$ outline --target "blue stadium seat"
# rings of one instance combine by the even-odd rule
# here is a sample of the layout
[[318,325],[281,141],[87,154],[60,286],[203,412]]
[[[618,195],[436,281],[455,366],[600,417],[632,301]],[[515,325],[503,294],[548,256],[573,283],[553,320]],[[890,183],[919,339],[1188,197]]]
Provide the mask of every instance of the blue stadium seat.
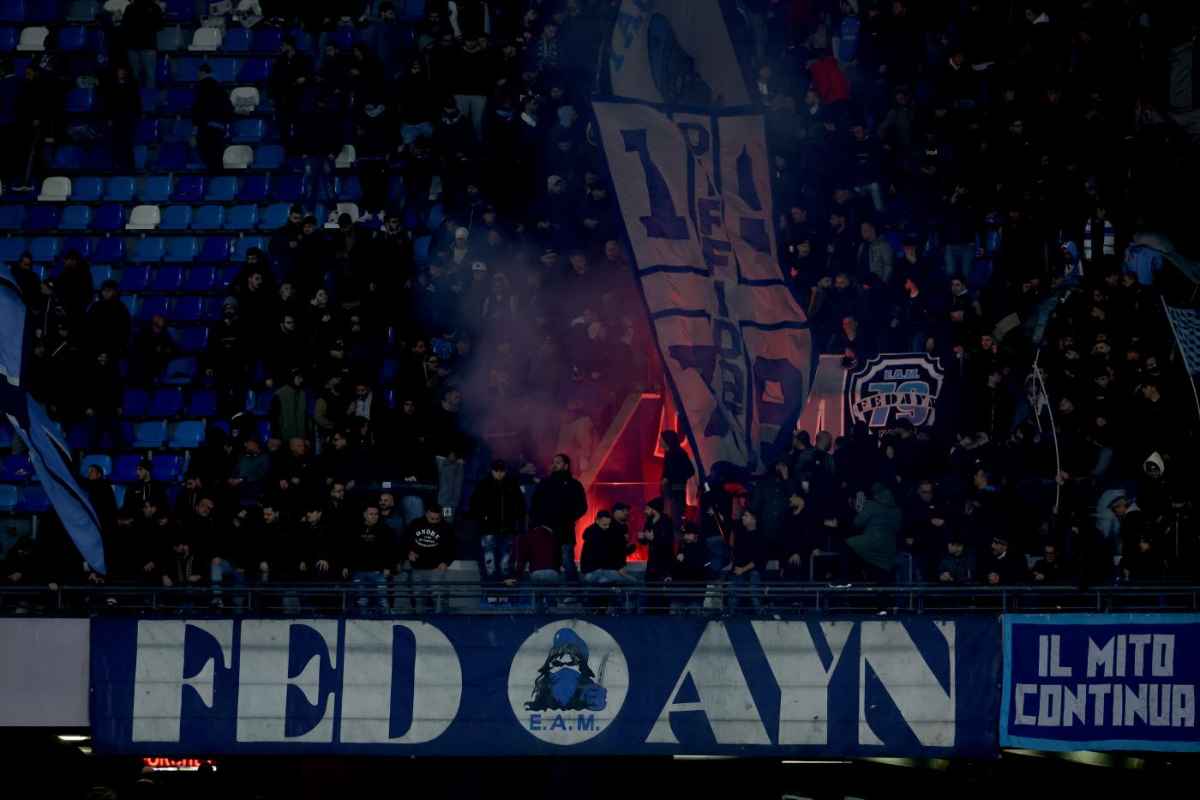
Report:
[[338,201],[352,202],[356,202],[361,199],[362,195],[361,187],[358,176],[354,175],[335,177],[334,184],[334,192]]
[[264,230],[275,230],[284,226],[287,222],[290,206],[286,203],[276,203],[263,209],[259,216],[259,227]]
[[424,265],[428,263],[430,247],[432,240],[431,236],[427,235],[416,238],[413,243],[414,248],[413,252],[415,264]]
[[17,261],[20,257],[22,253],[28,249],[28,244],[26,240],[22,238],[4,238],[0,240],[0,263],[8,263]]
[[113,274],[113,270],[111,266],[107,265],[91,265],[90,270],[92,275],[93,285],[98,288],[103,282],[112,278]]
[[237,80],[240,66],[240,59],[234,58],[213,58],[208,61],[211,68],[214,79],[220,83],[230,83]]
[[191,223],[192,211],[191,206],[185,205],[174,205],[163,209],[159,226],[159,230],[178,231],[187,230]]
[[162,388],[154,391],[150,398],[147,415],[151,417],[172,417],[181,413],[183,409],[183,394],[180,388]]
[[[206,350],[208,343],[208,327],[188,327],[180,330],[177,337],[181,351],[187,353],[200,353]],[[203,414],[198,414],[194,411],[189,412],[195,416],[206,416]]]
[[133,177],[125,176],[115,176],[108,179],[103,199],[109,202],[119,202],[123,203],[132,202],[136,189],[136,181]]
[[63,230],[88,230],[89,225],[91,225],[91,208],[85,205],[69,205],[62,210],[62,218],[59,222],[59,227]]
[[234,248],[233,261],[241,263],[246,261],[246,252],[253,247],[257,247],[265,251],[266,247],[266,242],[263,237],[253,236],[248,236],[237,239]]
[[72,145],[63,145],[56,148],[51,165],[56,170],[74,170],[82,168],[84,160],[83,148]]
[[162,260],[165,253],[165,240],[161,237],[149,237],[135,241],[131,260],[136,263],[156,263]]
[[8,205],[0,207],[0,230],[21,230],[24,226],[27,216],[26,211],[24,206],[16,205]]
[[273,176],[271,182],[271,197],[278,202],[294,203],[300,201],[303,196],[307,194],[307,185],[304,175],[287,174]]
[[65,105],[65,109],[67,113],[78,114],[83,114],[93,112],[95,105],[95,90],[91,88],[75,88],[68,92]]
[[191,161],[191,154],[189,145],[185,142],[163,143],[158,149],[157,159],[155,163],[155,169],[159,171],[170,172],[180,171],[188,169]]
[[254,229],[257,223],[258,210],[256,205],[240,205],[230,208],[225,217],[225,230],[245,231]]
[[197,203],[203,199],[205,190],[205,180],[203,176],[197,175],[181,175],[176,178],[171,198],[172,202]]
[[166,0],[164,17],[173,22],[189,22],[193,20],[195,15],[195,3],[191,0]]
[[57,237],[37,237],[31,243],[31,251],[34,261],[39,263],[52,262],[58,257],[61,247],[61,240]]
[[[188,415],[194,417],[212,417],[217,415],[217,393],[212,390],[203,389],[193,391],[190,396],[187,411]],[[201,330],[207,332],[207,328],[197,328]]]
[[156,175],[143,178],[137,197],[139,202],[144,203],[163,204],[168,202],[172,191],[172,184],[171,177],[167,175]]
[[65,238],[62,247],[64,253],[74,250],[84,259],[91,259],[95,242],[90,236],[73,235]]
[[68,5],[66,16],[67,22],[82,23],[91,23],[95,21],[99,13],[100,4],[98,0],[73,0]]
[[173,56],[169,60],[172,81],[179,83],[193,83],[199,80],[199,67],[202,62],[200,58],[185,56]]
[[204,263],[213,263],[226,262],[229,258],[231,250],[231,238],[224,236],[209,236],[204,239],[198,260]]
[[232,265],[218,269],[217,284],[217,289],[225,289],[229,287],[237,277],[241,270],[240,266]]
[[135,294],[126,294],[120,298],[123,305],[125,305],[131,316],[136,316],[138,310],[140,306],[140,297]]
[[99,263],[113,263],[123,261],[125,257],[125,240],[122,238],[109,238],[99,239],[96,244],[94,255],[94,259]]
[[124,229],[126,217],[126,212],[123,206],[114,204],[102,205],[92,216],[92,228],[99,231],[115,231]]
[[179,322],[197,322],[205,319],[205,306],[207,298],[193,295],[177,298],[171,318]]
[[271,181],[268,175],[249,175],[242,179],[240,189],[237,195],[237,200],[242,203],[255,203],[264,202],[268,196]]
[[123,269],[119,283],[120,290],[127,293],[145,291],[149,284],[150,278],[150,267],[145,265],[138,265],[136,266],[128,266]]
[[[89,146],[84,151],[82,163],[79,167],[95,172],[112,170],[116,168],[112,158],[112,148],[106,144]],[[144,147],[144,145],[137,145],[137,147]]]
[[274,54],[278,53],[282,45],[283,32],[277,28],[265,28],[258,26],[253,30],[252,50],[256,52]]
[[13,52],[17,47],[19,39],[19,32],[16,28],[8,27],[4,27],[0,29],[0,52],[5,53]]
[[238,193],[238,182],[235,176],[216,176],[209,180],[204,199],[209,202],[232,202]]
[[260,417],[264,417],[269,414],[273,395],[270,390],[265,390],[257,391],[252,389],[247,392],[245,411]]
[[238,81],[243,84],[257,84],[266,82],[270,72],[270,61],[265,58],[248,58],[243,60],[236,76]]
[[111,476],[113,471],[113,461],[110,455],[103,454],[90,454],[83,457],[80,461],[79,475],[85,476],[89,467],[93,465],[98,466],[105,477]]
[[162,94],[160,90],[142,88],[140,92],[143,114],[156,114],[162,102]]
[[121,484],[113,483],[112,487],[115,501],[118,509],[123,507],[127,487]]
[[60,50],[64,52],[73,52],[82,50],[88,47],[89,43],[89,38],[87,29],[81,26],[62,27],[59,31],[57,43]]
[[283,165],[284,159],[284,151],[282,147],[278,145],[262,145],[256,149],[252,165],[252,169],[273,170],[278,169]]
[[175,264],[190,263],[195,259],[199,249],[199,242],[196,237],[184,236],[168,238],[166,247],[165,262]]
[[23,453],[5,456],[0,462],[0,481],[11,483],[24,483],[34,479],[34,470],[28,454]]
[[195,126],[193,122],[190,118],[180,118],[165,122],[162,131],[162,137],[163,141],[173,143],[188,142],[195,132]]
[[180,267],[176,266],[162,266],[154,270],[151,282],[150,289],[157,292],[175,292],[179,290],[182,282],[182,271]]
[[128,388],[124,390],[121,407],[123,412],[123,416],[134,419],[146,416],[149,400],[149,396],[145,390]]
[[148,145],[155,144],[159,141],[160,135],[159,122],[157,118],[139,119],[134,135],[134,143]]
[[138,321],[147,321],[157,315],[168,317],[170,309],[170,302],[169,298],[161,296],[157,297],[151,296],[146,297],[141,297],[139,305],[133,315]]
[[152,459],[151,473],[153,480],[172,483],[179,480],[182,476],[184,464],[184,457],[174,454],[155,454]]
[[198,359],[188,356],[173,359],[167,364],[161,383],[179,386],[186,385],[194,381],[199,372]]
[[12,513],[16,508],[19,501],[19,492],[17,486],[7,485],[0,485],[0,513]]
[[436,203],[431,208],[429,212],[426,224],[430,230],[437,230],[443,223],[445,219],[445,210],[442,203]]
[[225,31],[221,44],[221,51],[231,53],[242,53],[250,50],[252,35],[251,30],[243,27],[232,27]]
[[223,207],[216,205],[207,205],[195,209],[192,215],[191,226],[192,230],[216,230],[222,228],[225,217],[225,211]]
[[339,51],[348,52],[352,47],[354,43],[354,30],[352,27],[340,26],[335,30],[329,34],[328,42],[336,46]]
[[265,122],[260,118],[236,120],[232,125],[231,142],[236,143],[256,144],[265,138]]
[[175,423],[171,425],[168,446],[173,449],[196,449],[203,443],[205,435],[204,423],[199,420],[188,420]]
[[60,207],[39,204],[32,207],[27,226],[29,230],[46,230],[59,228],[62,212]]
[[162,110],[171,115],[190,114],[195,103],[195,91],[190,88],[172,88],[167,91],[165,104]]
[[115,483],[131,483],[137,480],[136,470],[137,466],[141,459],[141,456],[133,454],[125,454],[116,456],[113,462],[113,471],[110,479]]
[[11,448],[14,438],[14,433],[11,427],[4,421],[0,421],[0,449],[6,449]]
[[17,513],[35,514],[48,512],[50,508],[50,501],[41,486],[27,486],[20,489],[20,498],[15,509]]
[[72,190],[69,200],[73,202],[82,203],[98,202],[103,195],[104,187],[104,180],[97,176],[82,176],[72,180]]
[[162,447],[166,440],[167,432],[167,424],[165,420],[140,422],[133,426],[132,435],[132,443],[135,448],[146,449],[156,449]]

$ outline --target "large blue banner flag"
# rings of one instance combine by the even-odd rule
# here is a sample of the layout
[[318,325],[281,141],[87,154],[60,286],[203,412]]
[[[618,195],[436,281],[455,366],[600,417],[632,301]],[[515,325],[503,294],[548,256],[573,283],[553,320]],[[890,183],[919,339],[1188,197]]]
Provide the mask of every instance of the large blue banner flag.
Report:
[[1133,750],[1200,751],[1200,737],[1197,732],[1196,688],[1200,680],[1200,615],[1059,615],[1006,615],[1004,619],[1004,683],[1000,721],[1000,745],[1045,750]]
[[0,267],[0,397],[0,411],[28,450],[35,473],[68,534],[91,569],[101,574],[107,572],[99,520],[88,498],[78,485],[71,467],[72,459],[66,444],[60,439],[55,426],[39,403],[21,388],[21,372],[25,342],[26,308],[17,284],[8,267]]
[[999,630],[995,617],[773,620],[640,617],[579,619],[521,616],[512,618],[352,619],[93,619],[91,634],[91,731],[96,748],[109,752],[173,755],[311,753],[379,755],[716,754],[777,756],[995,755]]

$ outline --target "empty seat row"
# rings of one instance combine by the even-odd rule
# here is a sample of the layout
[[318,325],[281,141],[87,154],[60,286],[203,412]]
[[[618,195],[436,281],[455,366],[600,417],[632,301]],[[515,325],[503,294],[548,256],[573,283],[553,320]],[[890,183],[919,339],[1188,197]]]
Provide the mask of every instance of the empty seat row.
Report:
[[[195,208],[189,205],[175,205],[162,208],[156,205],[138,205],[131,210],[126,229],[131,230],[148,231],[157,229],[173,231],[196,230],[211,230],[248,231],[257,229],[270,230],[280,228],[287,222],[290,206],[284,202],[260,208],[254,205],[238,205],[227,208],[215,205],[200,206]],[[146,260],[159,260],[154,257]]]
[[182,416],[205,418],[217,416],[217,397],[215,391],[208,389],[197,389],[187,393],[178,387],[167,387],[148,392],[141,389],[124,389],[121,408],[123,416],[129,419],[150,418],[171,418]]
[[[171,202],[191,203],[202,202],[228,203],[239,202],[297,202],[308,194],[308,182],[305,176],[297,174],[274,175],[222,176],[208,177],[196,174],[150,176],[140,179],[128,176],[83,176],[75,177],[57,176],[44,179],[38,201],[83,203],[114,202],[128,203],[135,201],[158,203]],[[340,199],[357,200],[362,196],[358,176],[338,176],[334,182],[334,190]]]
[[[0,28],[0,52],[42,52],[47,49],[50,38],[50,29],[42,26],[32,26],[21,29],[5,27]],[[60,28],[52,48],[63,53],[92,52],[101,52],[106,49],[105,35],[102,30],[77,26]]]
[[141,293],[153,292],[160,293],[207,293],[228,287],[242,267],[232,266],[218,269],[213,267],[196,267],[185,269],[177,265],[169,264],[156,268],[152,268],[144,265],[130,266],[123,269],[118,284],[122,291]]
[[137,320],[148,320],[157,315],[161,315],[173,322],[184,323],[213,321],[221,316],[221,298],[210,296],[183,296],[174,298],[166,296],[142,296],[127,294],[120,298]]
[[118,264],[127,260],[137,263],[153,263],[164,260],[171,263],[199,262],[205,264],[220,264],[230,262],[245,262],[248,251],[254,248],[266,249],[267,243],[264,237],[253,235],[238,237],[224,236],[192,237],[150,237],[134,240],[130,245],[124,237],[37,237],[30,239],[19,237],[0,238],[0,263],[16,262],[24,252],[29,252],[37,263],[51,262],[74,250],[83,258],[102,264]]

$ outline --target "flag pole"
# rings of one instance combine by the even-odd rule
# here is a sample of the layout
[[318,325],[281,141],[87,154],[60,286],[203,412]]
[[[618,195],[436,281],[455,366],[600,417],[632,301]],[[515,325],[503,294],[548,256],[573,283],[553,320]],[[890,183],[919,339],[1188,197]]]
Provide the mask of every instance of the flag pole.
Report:
[[[1180,349],[1182,355],[1181,339],[1173,318],[1170,313],[1170,309],[1166,302],[1165,298],[1160,296],[1160,300],[1162,304],[1174,337],[1177,349]],[[1187,365],[1186,357],[1183,361],[1184,369],[1188,376],[1188,381],[1192,389],[1198,417],[1200,417],[1200,390],[1197,389],[1196,381]]]
[[1062,473],[1061,458],[1056,425],[1053,415],[1053,410],[1043,376],[1038,364],[1040,357],[1040,347],[1035,356],[1034,369],[1034,374],[1046,399],[1046,408],[1050,417],[1050,427],[1055,457],[1056,471],[1055,479],[1056,487],[1055,503],[1052,512],[1057,515],[1060,507],[1062,483],[1059,477]]

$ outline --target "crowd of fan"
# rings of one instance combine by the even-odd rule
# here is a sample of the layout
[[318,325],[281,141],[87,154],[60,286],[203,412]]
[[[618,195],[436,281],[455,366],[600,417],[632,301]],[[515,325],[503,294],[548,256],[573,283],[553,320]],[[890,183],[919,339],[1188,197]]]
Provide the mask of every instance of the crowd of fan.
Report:
[[[311,192],[264,252],[252,252],[211,330],[204,373],[232,418],[231,432],[212,427],[173,506],[146,466],[118,509],[104,475],[89,474],[87,488],[104,522],[111,580],[169,584],[351,580],[379,585],[401,574],[432,580],[454,559],[479,559],[485,579],[576,580],[574,528],[584,520],[583,579],[628,582],[625,558],[640,549],[649,557],[645,579],[758,581],[779,577],[944,583],[1110,583],[1196,576],[1200,561],[1185,478],[1197,421],[1156,292],[1161,262],[1137,241],[1138,116],[1152,38],[1137,3],[1034,3],[1011,19],[1007,3],[739,2],[734,40],[756,55],[749,79],[774,155],[781,264],[808,316],[815,352],[840,354],[849,368],[881,352],[925,352],[941,359],[946,377],[933,426],[896,422],[881,435],[859,428],[836,442],[827,432],[797,432],[789,453],[744,489],[732,480],[701,497],[700,513],[683,522],[684,482],[679,458],[630,535],[629,509],[590,510],[563,450],[586,468],[596,434],[615,404],[657,369],[588,104],[598,58],[620,4],[609,0],[432,3],[418,25],[396,20],[390,3],[360,3],[364,32],[351,54],[320,36],[339,22],[319,14],[302,20],[316,34],[317,53],[298,52],[290,37],[275,62],[270,83],[280,129],[290,154],[305,157]],[[151,382],[177,350],[162,317],[135,333],[114,284],[94,290],[81,259],[69,257],[54,285],[33,286],[34,390],[65,420],[85,420],[116,449],[125,358],[130,382]],[[353,141],[364,193],[358,223],[344,215],[330,231],[309,214],[329,199],[334,154]],[[2,570],[8,581],[102,579],[73,565],[64,545],[48,556],[15,547]],[[263,445],[240,412],[248,389],[273,392],[271,438]],[[403,175],[405,206],[421,218],[437,203],[446,210],[436,230],[406,230],[389,177]],[[1027,381],[1036,355],[1049,399],[1047,414]],[[418,268],[414,236],[432,233],[429,265]],[[391,383],[377,380],[385,359],[402,363]]]

